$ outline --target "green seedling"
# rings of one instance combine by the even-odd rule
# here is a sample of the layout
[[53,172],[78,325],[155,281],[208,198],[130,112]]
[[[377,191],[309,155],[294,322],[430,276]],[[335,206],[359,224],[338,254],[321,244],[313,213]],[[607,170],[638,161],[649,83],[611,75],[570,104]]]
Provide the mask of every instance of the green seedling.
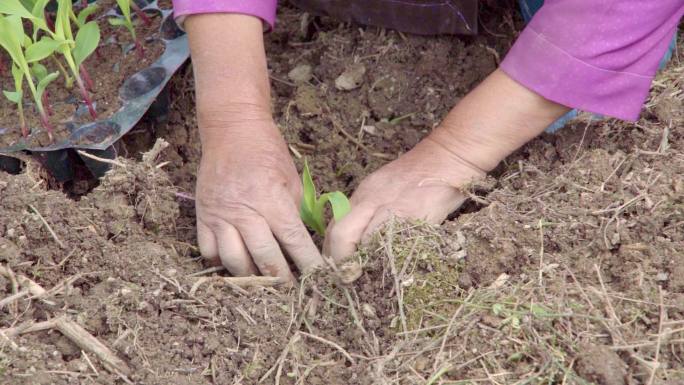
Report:
[[141,43],[138,38],[135,28],[132,21],[131,12],[132,0],[116,0],[117,3],[121,11],[123,17],[119,18],[117,17],[108,19],[109,23],[114,26],[123,26],[128,30],[132,37],[134,41],[135,47],[141,59],[144,57],[144,49]]
[[16,66],[13,65],[11,70],[14,81],[14,86],[15,90],[11,91],[3,90],[3,93],[6,98],[17,105],[17,111],[19,116],[19,120],[22,134],[24,137],[28,137],[28,129],[23,109],[23,85],[24,75],[23,71]]
[[302,175],[303,191],[303,196],[300,209],[300,216],[305,225],[317,232],[320,236],[325,236],[326,225],[325,212],[326,202],[330,204],[335,221],[339,221],[350,212],[351,206],[349,201],[345,194],[339,191],[325,193],[318,197],[306,159]]
[[53,112],[49,103],[47,90],[46,89],[48,85],[58,78],[60,72],[49,73],[46,67],[39,63],[34,63],[31,67],[31,71],[33,75],[38,82],[37,89],[48,115],[48,116],[52,116]]
[[11,57],[15,67],[23,73],[23,77],[26,79],[40,117],[41,123],[48,133],[52,138],[52,127],[49,122],[47,114],[43,105],[42,98],[45,88],[55,77],[50,76],[51,80],[45,80],[36,85],[33,79],[29,64],[37,62],[51,55],[60,45],[50,38],[44,37],[39,41],[35,43],[29,37],[25,35],[21,16],[17,15],[9,15],[4,17],[0,17],[0,44]]
[[74,78],[85,103],[92,117],[97,119],[97,114],[94,108],[88,91],[85,85],[82,75],[82,64],[91,54],[95,52],[100,40],[100,30],[96,22],[87,22],[80,27],[74,40],[70,17],[73,13],[73,6],[70,0],[58,0],[58,5],[54,31],[45,31],[52,36],[55,41],[64,42],[60,47],[58,51],[62,54]]

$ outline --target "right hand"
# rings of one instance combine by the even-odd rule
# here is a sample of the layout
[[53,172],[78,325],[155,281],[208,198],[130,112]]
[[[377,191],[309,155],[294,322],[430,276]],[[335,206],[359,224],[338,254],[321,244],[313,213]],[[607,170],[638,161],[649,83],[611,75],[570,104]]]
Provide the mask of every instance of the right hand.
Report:
[[277,127],[270,118],[229,122],[225,120],[209,124],[213,127],[201,127],[203,139],[203,154],[199,169],[196,192],[196,205],[198,240],[201,253],[204,257],[215,262],[220,261],[234,276],[263,275],[280,277],[288,281],[295,280],[283,251],[294,261],[300,271],[321,264],[322,258],[300,218],[299,209],[302,193],[301,182],[284,140]]

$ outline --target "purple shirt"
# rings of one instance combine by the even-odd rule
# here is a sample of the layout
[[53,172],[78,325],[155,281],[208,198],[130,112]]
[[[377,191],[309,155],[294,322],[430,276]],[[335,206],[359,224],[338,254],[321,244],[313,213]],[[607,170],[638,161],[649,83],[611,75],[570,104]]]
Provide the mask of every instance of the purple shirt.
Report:
[[[570,107],[627,120],[636,120],[647,97],[652,80],[684,13],[684,0],[546,0],[544,6],[538,11],[519,37],[501,65],[501,69],[518,82],[548,99]],[[272,27],[275,20],[276,0],[173,0],[176,18],[192,14],[224,12],[252,15],[260,18]]]

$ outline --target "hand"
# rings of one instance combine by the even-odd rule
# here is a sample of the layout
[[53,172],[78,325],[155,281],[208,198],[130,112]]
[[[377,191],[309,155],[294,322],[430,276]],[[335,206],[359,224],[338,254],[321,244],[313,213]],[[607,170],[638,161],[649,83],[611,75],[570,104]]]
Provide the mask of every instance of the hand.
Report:
[[440,223],[464,202],[465,198],[458,188],[473,180],[483,178],[485,172],[451,152],[439,142],[438,138],[433,135],[425,139],[410,151],[368,176],[360,185],[351,197],[352,211],[340,221],[331,225],[324,246],[324,253],[339,260],[352,254],[360,241],[365,242],[385,222],[393,216],[424,220],[430,223]]
[[[204,135],[203,154],[197,179],[196,202],[198,238],[201,255],[215,262],[219,260],[233,275],[240,276],[259,274],[281,277],[287,280],[294,279],[281,248],[291,257],[301,271],[322,263],[319,252],[299,217],[299,207],[302,191],[300,180],[285,143],[274,123],[269,119],[254,119],[238,125],[235,129],[223,126],[215,131],[203,126]],[[211,140],[206,139],[211,134]]]
[[329,230],[324,246],[324,253],[338,259],[346,257],[354,252],[358,243],[366,240],[379,226],[393,215],[424,220],[433,223],[440,223],[465,200],[459,189],[473,179],[481,178],[507,156],[540,133],[550,124],[567,112],[569,108],[548,100],[517,82],[500,70],[496,70],[452,109],[442,124],[412,150],[378,170],[363,181],[351,199],[352,211],[338,223],[334,223]]

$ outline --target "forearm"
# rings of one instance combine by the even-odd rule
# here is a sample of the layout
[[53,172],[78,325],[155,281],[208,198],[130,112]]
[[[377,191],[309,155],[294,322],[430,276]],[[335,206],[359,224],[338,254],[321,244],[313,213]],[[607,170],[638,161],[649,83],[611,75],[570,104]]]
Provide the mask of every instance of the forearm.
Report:
[[502,160],[527,142],[541,133],[549,125],[569,110],[569,108],[548,100],[521,85],[498,69],[493,73],[454,107],[440,126],[434,130],[431,137],[457,156],[484,171],[490,171]]
[[198,123],[203,146],[217,139],[233,134],[233,130],[238,130],[241,123],[257,120],[270,120],[270,88],[263,41],[263,28],[261,20],[255,17],[237,14],[203,14],[189,16],[184,23],[188,33],[195,79]]

